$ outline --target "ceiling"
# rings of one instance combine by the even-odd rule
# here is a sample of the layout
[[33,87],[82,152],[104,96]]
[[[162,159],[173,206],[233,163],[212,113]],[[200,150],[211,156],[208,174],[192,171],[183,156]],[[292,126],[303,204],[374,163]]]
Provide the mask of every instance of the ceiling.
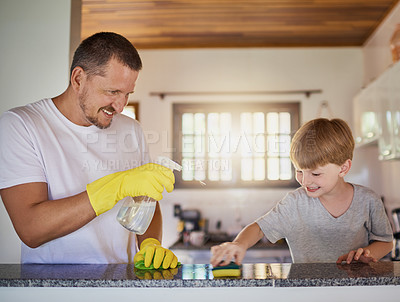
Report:
[[399,0],[154,0],[82,0],[82,21],[81,38],[83,39],[98,31],[113,31],[124,35],[139,49],[221,47],[298,47],[327,46],[361,46],[373,32]]

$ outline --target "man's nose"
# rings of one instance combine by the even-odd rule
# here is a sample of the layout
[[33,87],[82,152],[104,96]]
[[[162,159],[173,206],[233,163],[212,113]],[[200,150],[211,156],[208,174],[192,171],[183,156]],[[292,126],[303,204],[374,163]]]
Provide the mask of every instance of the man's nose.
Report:
[[112,103],[112,106],[117,113],[121,113],[126,105],[127,105],[128,99],[124,97],[120,97]]

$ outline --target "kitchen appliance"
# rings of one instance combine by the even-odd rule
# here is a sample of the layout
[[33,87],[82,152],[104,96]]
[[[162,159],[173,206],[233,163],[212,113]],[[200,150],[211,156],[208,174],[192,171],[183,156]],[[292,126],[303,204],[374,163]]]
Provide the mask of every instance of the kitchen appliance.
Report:
[[392,210],[393,228],[393,233],[394,231],[393,238],[394,236],[393,243],[393,247],[391,255],[391,259],[396,261],[400,261],[400,208],[399,208]]
[[400,233],[394,233],[393,247],[392,249],[391,256],[391,260],[398,261],[400,261]]
[[397,208],[392,210],[393,228],[394,233],[399,233],[400,231],[400,208]]
[[200,211],[193,209],[191,210],[181,210],[179,216],[180,220],[178,224],[178,231],[180,234],[180,239],[182,240],[184,244],[189,245],[190,241],[190,234],[193,232],[197,232],[201,231],[205,232],[204,225],[204,219],[201,219],[201,215]]
[[189,240],[189,241],[191,245],[199,247],[203,245],[205,241],[205,232],[203,231],[193,231],[190,233]]
[[199,211],[197,210],[182,210],[181,215],[180,213],[180,218],[183,223],[183,231],[196,231],[200,230],[200,225],[201,215]]

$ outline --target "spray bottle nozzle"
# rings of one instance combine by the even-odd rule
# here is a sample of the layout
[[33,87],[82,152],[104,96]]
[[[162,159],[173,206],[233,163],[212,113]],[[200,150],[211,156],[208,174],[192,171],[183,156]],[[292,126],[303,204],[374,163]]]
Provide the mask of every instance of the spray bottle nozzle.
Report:
[[156,163],[168,168],[172,170],[182,171],[182,166],[168,158],[169,157],[159,156],[158,155],[156,162]]

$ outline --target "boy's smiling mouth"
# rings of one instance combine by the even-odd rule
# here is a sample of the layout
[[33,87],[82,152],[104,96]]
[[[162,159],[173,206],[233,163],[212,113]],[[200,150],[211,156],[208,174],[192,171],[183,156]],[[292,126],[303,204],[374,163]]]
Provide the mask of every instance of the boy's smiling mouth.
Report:
[[306,190],[309,192],[315,192],[321,187],[306,187]]

